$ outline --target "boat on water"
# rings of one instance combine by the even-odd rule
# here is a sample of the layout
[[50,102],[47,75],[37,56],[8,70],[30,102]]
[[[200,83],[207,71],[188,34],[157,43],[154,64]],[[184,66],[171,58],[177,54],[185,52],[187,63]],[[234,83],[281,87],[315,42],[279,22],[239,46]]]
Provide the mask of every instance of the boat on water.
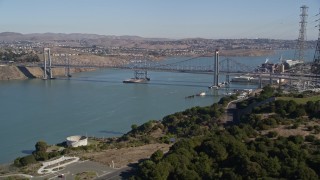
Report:
[[232,78],[231,81],[232,82],[252,82],[255,78],[251,76],[247,76],[241,75],[242,76],[237,76]]
[[123,83],[145,83],[151,80],[149,79],[151,78],[129,78],[131,79],[124,80]]
[[210,89],[217,89],[223,87],[224,87],[230,83],[227,82],[221,82],[223,83],[218,83],[218,86],[212,85],[207,87]]
[[200,93],[196,95],[198,96],[205,96],[207,94],[204,92],[200,92]]

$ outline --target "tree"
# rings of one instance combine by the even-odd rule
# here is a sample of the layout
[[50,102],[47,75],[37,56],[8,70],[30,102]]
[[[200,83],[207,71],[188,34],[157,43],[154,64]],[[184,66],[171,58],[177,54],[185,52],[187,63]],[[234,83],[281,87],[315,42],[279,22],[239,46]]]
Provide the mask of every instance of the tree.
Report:
[[244,166],[243,172],[248,179],[257,179],[262,177],[266,175],[266,172],[265,171],[258,163],[249,161],[245,163]]
[[225,170],[223,173],[222,177],[221,178],[221,179],[228,180],[242,180],[242,177],[234,173],[233,171],[229,170]]
[[221,143],[216,142],[212,141],[207,141],[202,145],[202,149],[211,157],[213,157],[217,162],[225,160],[228,156],[228,154],[225,148],[226,147],[223,147]]
[[291,135],[288,137],[288,140],[294,142],[296,144],[301,144],[305,141],[304,140],[303,136],[299,135],[295,136]]
[[287,114],[288,112],[289,114],[294,112],[297,108],[297,103],[295,101],[291,100],[290,100],[287,105],[286,110]]
[[267,136],[270,138],[273,138],[277,136],[279,134],[275,131],[272,131],[268,132]]
[[139,127],[135,124],[132,124],[131,127],[132,131],[134,131]]
[[36,160],[34,156],[33,155],[30,155],[20,158],[20,162],[22,166],[25,166],[29,164],[36,163]]
[[297,106],[296,110],[291,113],[290,115],[292,118],[296,118],[306,115],[306,112],[304,107],[302,106]]
[[310,142],[312,142],[317,138],[313,135],[308,135],[306,136],[305,137],[305,141]]
[[213,179],[211,178],[212,170],[212,160],[206,153],[202,152],[200,152],[198,157],[196,158],[194,164],[193,162],[193,166],[195,170],[202,178],[203,179]]
[[146,160],[139,164],[139,169],[138,174],[141,179],[152,179],[152,175],[154,171],[155,163],[150,160]]
[[35,151],[33,154],[33,155],[37,161],[43,161],[48,160],[48,153],[44,151]]
[[43,141],[39,141],[35,144],[35,148],[37,152],[40,151],[44,151],[45,153],[48,147],[47,143]]
[[311,168],[316,171],[316,174],[317,172],[320,176],[320,167],[319,169],[320,165],[320,154],[316,154],[318,155],[313,155],[308,158],[307,163],[309,166]]
[[313,101],[308,101],[305,106],[305,108],[306,112],[310,114],[314,114],[315,104]]
[[266,168],[268,174],[274,177],[278,177],[279,175],[279,174],[281,167],[280,163],[277,157],[273,158],[269,158],[265,163],[266,163],[265,169]]
[[301,179],[318,180],[319,178],[319,177],[315,172],[314,170],[308,167],[304,164],[301,164],[297,169],[295,173],[295,177],[293,178],[297,179]]
[[19,157],[14,160],[14,164],[17,168],[18,167],[22,166],[21,161],[20,163],[21,157]]
[[165,162],[162,162],[158,163],[155,167],[155,169],[153,173],[153,178],[151,179],[168,179],[168,177],[171,171],[172,171],[172,167],[170,163]]
[[154,162],[157,163],[161,160],[163,156],[163,152],[160,150],[158,150],[152,154],[150,159]]

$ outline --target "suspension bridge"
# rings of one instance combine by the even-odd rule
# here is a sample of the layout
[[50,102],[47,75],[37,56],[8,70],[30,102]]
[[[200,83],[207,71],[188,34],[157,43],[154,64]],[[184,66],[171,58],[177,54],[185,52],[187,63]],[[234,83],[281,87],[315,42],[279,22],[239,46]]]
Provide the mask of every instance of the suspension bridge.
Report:
[[[316,82],[320,79],[320,75],[311,73],[305,74],[289,73],[282,71],[276,71],[264,72],[256,71],[256,66],[251,66],[229,58],[219,60],[219,51],[216,49],[214,56],[203,56],[193,57],[185,59],[167,62],[158,62],[142,60],[134,60],[127,64],[121,65],[90,64],[73,64],[67,57],[64,63],[54,63],[50,55],[50,48],[44,48],[44,63],[40,64],[25,65],[27,66],[40,67],[44,70],[43,79],[53,79],[52,68],[65,68],[66,76],[71,77],[70,68],[102,68],[123,69],[132,70],[135,76],[131,79],[140,80],[151,80],[148,76],[148,71],[172,72],[183,73],[208,74],[212,75],[213,81],[211,88],[217,88],[230,83],[230,76],[239,76],[244,75],[250,77],[254,77],[258,80],[256,82],[262,88],[262,83],[268,81],[268,84],[272,84],[275,80],[281,83],[284,79],[290,84],[294,81],[301,81],[305,84],[308,84]],[[220,76],[225,76],[225,81],[219,83]],[[204,62],[198,59],[202,57],[206,57]]]

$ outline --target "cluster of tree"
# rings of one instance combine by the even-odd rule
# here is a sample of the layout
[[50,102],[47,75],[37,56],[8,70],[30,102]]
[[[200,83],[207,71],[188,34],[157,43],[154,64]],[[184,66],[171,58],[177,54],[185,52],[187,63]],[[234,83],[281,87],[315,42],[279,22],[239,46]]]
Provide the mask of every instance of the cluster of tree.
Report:
[[14,53],[11,51],[6,51],[4,52],[0,52],[0,56],[2,60],[7,61],[11,61],[15,60],[20,57],[26,54],[23,53],[19,54]]
[[42,141],[38,141],[35,145],[35,151],[32,152],[32,154],[22,157],[19,157],[14,160],[14,165],[18,167],[20,167],[35,163],[39,161],[43,161],[62,155],[60,154],[65,152],[59,152],[55,151],[47,153],[48,145],[46,142]]
[[217,121],[223,114],[225,110],[222,106],[216,103],[211,106],[203,107],[194,107],[190,109],[167,116],[163,118],[162,123],[164,126],[166,134],[173,134],[179,137],[188,137],[201,135],[205,134],[217,125]]
[[224,106],[225,106],[230,102],[233,100],[236,100],[237,99],[237,95],[236,94],[232,94],[234,95],[222,97],[219,101],[218,103]]
[[259,96],[249,98],[249,99],[238,102],[236,105],[238,109],[242,109],[246,108],[249,104],[253,104],[254,103],[263,101],[275,95],[275,89],[268,85],[269,86],[265,86]]
[[[155,152],[150,159],[140,163],[137,173],[133,178],[136,179],[261,179],[265,178],[274,179],[284,178],[289,179],[319,179],[320,173],[320,156],[319,152],[320,144],[313,143],[306,143],[302,136],[279,137],[276,139],[271,139],[266,136],[262,136],[258,137],[248,125],[241,126],[233,126],[225,130],[215,130],[205,136],[199,136],[182,140],[173,145],[168,153],[165,155],[160,151]],[[253,136],[255,136],[254,140],[248,139]]]
[[6,51],[4,52],[0,52],[0,56],[1,60],[6,61],[24,62],[39,62],[40,60],[39,56],[37,54],[31,53],[19,53],[21,54],[14,53],[11,51]]
[[291,124],[292,122],[291,120],[283,118],[277,114],[271,115],[266,118],[262,118],[262,116],[258,114],[251,114],[241,118],[241,123],[244,123],[249,125],[253,128],[257,130],[269,130],[267,129],[278,127],[278,125],[282,124],[283,125]]
[[19,61],[22,62],[40,62],[40,59],[38,55],[36,54],[30,53],[32,54],[29,54],[25,55],[22,59],[21,57]]
[[158,142],[161,140],[157,138],[155,138],[151,135],[154,131],[158,130],[162,131],[163,127],[163,126],[160,121],[152,120],[150,120],[145,123],[139,126],[135,124],[134,123],[131,127],[131,131],[130,131],[114,141],[110,141],[109,140],[108,145],[114,145],[116,144],[124,147],[127,146],[137,146]]
[[[221,117],[224,112],[224,106],[216,103],[215,105],[204,107],[195,107],[186,110],[182,112],[178,112],[164,117],[162,121],[151,120],[139,126],[134,123],[131,127],[132,130],[118,139],[118,142],[123,141],[130,141],[130,139],[135,138],[135,140],[139,139],[144,144],[156,141],[169,143],[171,138],[181,138],[202,135],[206,134],[211,129],[217,126],[218,119]],[[163,132],[164,136],[159,137],[159,139],[154,139],[149,135],[153,132],[159,129]]]
[[318,92],[313,91],[309,90],[305,90],[307,91],[299,92],[300,93],[295,92],[285,93],[285,94],[281,92],[279,93],[274,94],[278,97],[287,97],[302,98],[311,97],[315,96],[320,95],[320,93]]
[[[293,101],[275,101],[257,108],[253,111],[259,113],[274,113],[263,119],[262,115],[253,113],[241,119],[239,126],[234,124],[223,128],[217,126],[216,121],[223,114],[223,106],[232,100],[232,98],[225,98],[218,104],[203,108],[195,107],[182,112],[176,113],[165,117],[162,122],[163,126],[167,133],[180,138],[178,142],[173,145],[168,153],[164,155],[162,151],[157,151],[147,160],[141,162],[133,179],[279,179],[283,178],[288,179],[319,179],[320,175],[320,140],[313,135],[283,137],[278,135],[278,133],[271,131],[265,135],[261,135],[260,130],[273,128],[280,124],[292,124],[293,121],[300,121],[294,118],[308,115],[316,118],[320,110],[320,102],[309,102],[303,106]],[[274,89],[268,86],[266,86],[260,95],[250,99],[245,102],[244,108],[248,106],[250,103],[259,102],[274,96]],[[310,130],[320,129],[320,126],[310,126]]]
[[297,118],[303,116],[308,116],[311,118],[320,118],[320,101],[309,101],[305,104],[299,104],[292,100],[288,101],[282,100],[277,100],[275,101],[270,103],[262,106],[260,107],[256,107],[254,110],[255,113],[276,113],[280,115],[282,117],[293,118]]

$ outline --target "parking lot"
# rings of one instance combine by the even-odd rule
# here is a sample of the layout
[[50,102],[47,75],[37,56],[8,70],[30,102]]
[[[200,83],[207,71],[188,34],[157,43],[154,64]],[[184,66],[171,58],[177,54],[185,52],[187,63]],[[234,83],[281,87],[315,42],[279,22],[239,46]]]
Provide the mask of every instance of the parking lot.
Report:
[[[106,166],[99,163],[94,162],[90,161],[79,161],[77,162],[76,162],[66,166],[64,169],[52,174],[50,174],[43,176],[34,177],[33,179],[59,179],[74,180],[76,175],[77,174],[83,172],[96,172],[97,176],[99,177],[101,176],[112,172],[116,170],[114,169]],[[63,175],[63,176],[60,175],[64,174]]]

